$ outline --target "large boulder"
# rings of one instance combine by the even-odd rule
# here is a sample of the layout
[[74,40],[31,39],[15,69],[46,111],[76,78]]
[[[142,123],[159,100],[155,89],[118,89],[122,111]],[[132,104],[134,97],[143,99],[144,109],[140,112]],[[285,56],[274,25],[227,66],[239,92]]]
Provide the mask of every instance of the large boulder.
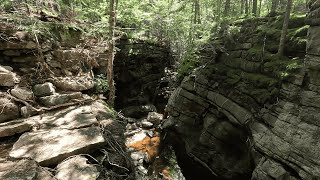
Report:
[[94,83],[93,78],[89,77],[89,74],[88,76],[80,77],[71,77],[73,78],[67,77],[60,77],[55,79],[54,84],[56,87],[62,90],[67,91],[82,91],[90,89],[94,87]]
[[149,114],[148,112],[147,121],[148,121],[152,123],[156,126],[157,126],[161,123],[163,119],[163,115],[155,112],[150,112]]
[[40,117],[38,116],[36,117],[32,117],[28,119],[22,119],[10,121],[5,123],[1,123],[0,126],[0,137],[4,137],[11,136],[15,134],[22,133],[28,131],[30,131],[32,128],[36,123],[36,122],[40,120]]
[[45,82],[47,83],[39,84],[38,84],[33,87],[33,91],[36,97],[37,96],[41,96],[39,97],[45,96],[49,96],[54,94],[55,92],[55,88],[53,84],[49,82]]
[[0,162],[0,179],[7,180],[52,180],[54,179],[53,175],[49,172],[38,166],[36,162],[32,160],[26,159],[20,159],[22,160],[14,161],[8,161]]
[[94,180],[98,178],[99,174],[99,172],[97,168],[93,165],[88,163],[88,159],[82,156],[76,156],[74,157],[64,161],[57,166],[57,169],[55,177],[59,180],[72,179],[76,179],[83,180],[87,179]]
[[19,139],[14,145],[10,153],[10,157],[15,158],[31,158],[39,163],[44,166],[56,165],[57,164],[66,158],[73,155],[78,154],[88,153],[93,151],[104,143],[104,139],[102,136],[98,127],[90,127],[84,128],[71,130],[65,129],[55,129],[47,131],[43,131],[29,132],[22,135]]
[[73,106],[68,108],[47,113],[42,115],[41,117],[42,118],[37,121],[39,125],[41,130],[46,130],[54,128],[72,129],[76,129],[80,128],[87,127],[94,125],[98,125],[98,122],[95,116],[91,111],[92,111],[90,106]]
[[149,105],[132,106],[127,107],[122,110],[122,112],[124,115],[124,116],[128,117],[139,118],[147,116],[149,112],[154,112],[156,111],[156,107],[153,105],[147,104]]
[[308,34],[309,38],[307,44],[307,48],[308,54],[313,55],[320,56],[320,26],[315,26],[317,27],[310,27],[309,30]]
[[64,94],[56,94],[48,96],[42,97],[39,98],[40,102],[46,106],[53,106],[61,104],[67,103],[74,99],[81,99],[82,97],[82,93],[80,92],[74,92],[76,93]]
[[33,97],[33,92],[27,89],[16,87],[15,88],[11,90],[11,94],[17,98],[23,100],[31,100]]
[[14,73],[10,71],[6,68],[2,66],[0,66],[0,86],[9,86],[7,87],[13,86],[17,83],[21,82],[20,81],[19,77]]
[[10,100],[6,98],[4,98],[0,96],[0,123],[3,122],[17,118],[20,116],[19,108],[15,103]]

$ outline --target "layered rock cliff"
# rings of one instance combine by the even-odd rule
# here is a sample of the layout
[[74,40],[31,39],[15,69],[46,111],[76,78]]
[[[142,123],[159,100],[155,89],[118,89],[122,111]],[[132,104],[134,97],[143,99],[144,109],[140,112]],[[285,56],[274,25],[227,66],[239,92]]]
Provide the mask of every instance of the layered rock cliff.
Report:
[[[310,26],[305,26],[304,21],[305,17],[293,18],[289,24],[289,33],[286,45],[286,57],[275,56],[277,42],[280,36],[276,35],[281,31],[281,26],[276,26],[280,21],[271,17],[254,19],[238,22],[228,27],[239,31],[219,40],[226,49],[220,48],[214,58],[206,59],[206,63],[186,78],[170,97],[167,109],[169,113],[169,119],[164,123],[164,127],[172,127],[167,130],[177,138],[174,144],[180,152],[176,151],[177,155],[186,154],[188,158],[210,172],[207,176],[213,179],[255,179],[259,180],[276,179],[320,179],[320,134],[319,117],[320,107],[319,74],[320,52],[319,1],[313,1],[309,3],[310,13],[306,21]],[[196,172],[183,171],[192,178]],[[202,54],[208,56],[212,51],[203,51]],[[308,29],[307,41],[305,38]],[[305,45],[307,45],[305,56]]]

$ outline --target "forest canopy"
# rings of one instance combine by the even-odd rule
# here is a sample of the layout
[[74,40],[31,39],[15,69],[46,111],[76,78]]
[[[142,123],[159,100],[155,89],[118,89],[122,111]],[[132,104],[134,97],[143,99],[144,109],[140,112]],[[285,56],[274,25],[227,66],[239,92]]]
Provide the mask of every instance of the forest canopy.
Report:
[[[234,1],[228,0],[116,0],[116,17],[117,21],[115,29],[117,35],[159,43],[165,45],[170,46],[178,61],[188,64],[185,70],[180,71],[187,71],[196,66],[197,62],[196,52],[198,48],[209,40],[217,36],[222,32],[225,25],[236,21],[258,17],[283,15],[286,9],[287,0],[238,0]],[[87,23],[94,27],[91,33],[98,33],[102,36],[108,37],[109,5],[109,0],[2,0],[0,3],[0,10],[8,12],[23,12],[31,14],[44,14],[50,17],[56,17],[68,22],[78,22]],[[307,0],[294,0],[291,12],[298,14],[306,14]],[[238,29],[229,29],[230,33]]]

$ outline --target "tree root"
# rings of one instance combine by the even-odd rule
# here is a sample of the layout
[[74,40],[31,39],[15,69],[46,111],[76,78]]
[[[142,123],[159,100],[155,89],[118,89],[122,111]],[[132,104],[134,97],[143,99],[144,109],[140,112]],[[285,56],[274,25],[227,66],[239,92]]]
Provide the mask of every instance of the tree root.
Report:
[[196,161],[202,165],[206,168],[214,175],[218,177],[218,175],[204,162],[193,154],[192,153],[188,153],[188,155],[194,159]]
[[42,113],[46,111],[49,111],[63,107],[66,107],[76,105],[90,103],[96,100],[97,99],[92,99],[76,100],[72,100],[75,102],[71,102],[57,105],[50,107],[46,107],[36,108],[26,101],[19,99],[15,97],[10,94],[8,94],[6,95],[15,101],[19,102],[25,105],[38,113]]

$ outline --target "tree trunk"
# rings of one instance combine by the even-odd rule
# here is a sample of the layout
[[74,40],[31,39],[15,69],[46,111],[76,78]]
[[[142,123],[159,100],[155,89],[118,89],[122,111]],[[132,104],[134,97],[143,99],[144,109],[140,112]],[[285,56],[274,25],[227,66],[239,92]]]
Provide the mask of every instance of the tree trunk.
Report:
[[27,11],[28,15],[31,15],[31,10],[30,12],[29,6],[27,0],[25,0],[25,4]]
[[222,9],[222,0],[218,0],[217,8],[216,15],[217,13],[216,20],[216,21],[220,22]]
[[241,15],[244,14],[244,8],[245,0],[241,0],[241,4],[240,11]]
[[284,12],[287,4],[286,0],[280,0],[280,11],[283,12]]
[[260,18],[261,14],[262,4],[262,0],[260,0],[259,4],[259,8],[258,15]]
[[253,16],[257,16],[257,7],[258,3],[257,5],[258,1],[257,0],[253,0],[252,10]]
[[276,14],[279,2],[279,0],[272,0],[271,11],[270,12],[270,16],[275,16]]
[[225,4],[224,15],[226,18],[229,14],[230,10],[230,0],[226,0]]
[[287,3],[285,15],[282,29],[280,40],[278,52],[277,54],[282,56],[284,53],[284,48],[286,37],[290,15],[292,4],[292,0],[288,0]]
[[200,13],[200,5],[199,0],[195,0],[194,3],[194,24],[201,24]]
[[107,61],[108,59],[107,70],[107,76],[109,88],[109,97],[108,101],[110,105],[114,105],[115,93],[115,87],[113,77],[113,63],[115,55],[115,40],[114,38],[115,34],[116,16],[116,11],[115,7],[116,3],[115,1],[117,0],[110,0],[109,9],[109,35],[110,39],[109,44],[109,51],[111,51],[107,54],[109,55]]
[[249,15],[249,0],[245,0],[245,14],[248,15]]

